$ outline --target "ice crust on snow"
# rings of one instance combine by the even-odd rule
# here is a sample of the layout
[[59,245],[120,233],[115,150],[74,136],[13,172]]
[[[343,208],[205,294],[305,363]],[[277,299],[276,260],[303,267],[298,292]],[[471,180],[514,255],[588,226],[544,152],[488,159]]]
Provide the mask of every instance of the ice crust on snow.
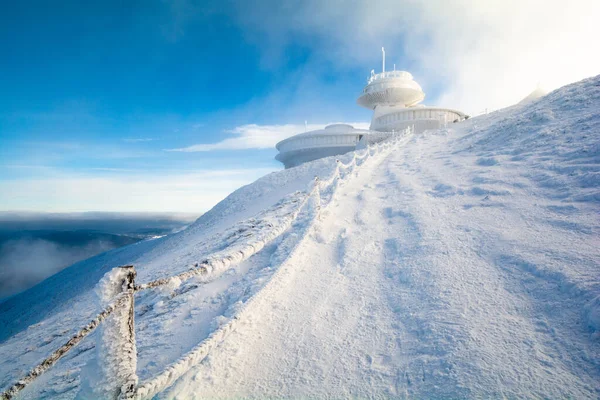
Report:
[[[158,374],[243,313],[244,319],[226,340],[163,393],[159,398],[190,397],[196,392],[211,397],[364,397],[471,398],[502,397],[597,398],[600,391],[600,264],[598,232],[600,224],[600,76],[564,87],[536,100],[418,135],[376,162],[351,172],[356,176],[334,194],[322,193],[329,205],[306,236],[308,221],[302,218],[251,258],[219,272],[211,282],[194,279],[136,295],[137,374],[142,382]],[[77,264],[0,305],[0,388],[6,388],[100,311],[101,304],[92,290],[105,273],[117,265],[136,264],[138,283],[180,274],[229,245],[244,246],[249,232],[255,240],[268,224],[278,225],[294,204],[286,202],[318,175],[326,182],[337,166],[334,157],[268,175],[230,195],[183,232],[111,251]],[[75,398],[82,390],[81,375],[94,375],[97,358],[96,331],[21,394],[23,398]],[[351,154],[340,158],[348,163]]]

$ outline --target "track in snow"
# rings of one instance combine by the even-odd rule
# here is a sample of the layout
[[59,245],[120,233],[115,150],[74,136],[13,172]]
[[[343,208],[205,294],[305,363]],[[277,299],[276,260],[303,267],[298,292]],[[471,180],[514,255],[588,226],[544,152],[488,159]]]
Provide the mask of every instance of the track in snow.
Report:
[[[553,278],[533,269],[536,263],[553,256],[544,237],[530,239],[537,232],[554,241],[565,233],[542,222],[546,219],[518,183],[524,173],[516,163],[513,175],[494,177],[493,170],[469,156],[449,158],[446,136],[422,136],[378,164],[359,170],[357,177],[342,188],[309,237],[302,242],[295,256],[282,267],[286,269],[275,291],[253,307],[251,321],[243,322],[225,343],[166,392],[163,398],[196,396],[219,397],[389,397],[498,397],[505,396],[594,397],[598,392],[598,344],[589,341],[589,332],[581,323],[581,316],[571,313],[557,317],[548,306],[566,301],[583,302],[560,290]],[[591,240],[574,248],[553,249],[564,257],[595,256]],[[579,310],[583,304],[569,304]]]
[[[356,177],[342,185],[331,204],[305,237],[309,216],[251,258],[207,284],[193,279],[178,287],[167,287],[138,296],[136,311],[136,334],[139,347],[138,373],[144,380],[156,375],[236,315],[237,330],[160,397],[282,397],[551,398],[600,398],[600,222],[598,208],[600,201],[600,76],[564,87],[529,105],[517,106],[415,137],[387,158],[360,168]],[[99,310],[92,289],[100,276],[114,265],[136,264],[140,283],[179,273],[229,243],[231,229],[263,212],[274,221],[280,221],[275,203],[305,186],[316,175],[326,178],[336,167],[331,157],[268,175],[230,195],[183,232],[113,251],[82,262],[2,304],[0,337],[9,338],[0,344],[0,387],[15,381]],[[86,377],[97,375],[93,340],[83,344],[23,392],[22,399],[86,397]]]

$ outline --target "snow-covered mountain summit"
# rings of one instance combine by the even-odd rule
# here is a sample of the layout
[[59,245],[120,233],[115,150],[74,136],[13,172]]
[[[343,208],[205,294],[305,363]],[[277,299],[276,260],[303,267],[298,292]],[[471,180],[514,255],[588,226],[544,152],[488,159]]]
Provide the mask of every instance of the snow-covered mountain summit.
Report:
[[[600,388],[600,76],[558,89],[543,98],[412,137],[358,169],[332,196],[318,219],[309,224],[302,220],[250,258],[206,284],[194,280],[142,294],[136,300],[136,326],[139,377],[144,380],[153,377],[244,310],[237,327],[211,354],[160,394],[159,398],[222,397],[349,397],[485,398],[500,397],[598,398]],[[315,174],[326,180],[336,168],[336,159],[327,158],[266,176],[234,192],[183,232],[115,250],[77,264],[0,305],[0,388],[7,387],[58,346],[100,310],[93,289],[102,275],[117,265],[135,264],[140,282],[176,275],[208,256],[279,225]],[[89,393],[97,357],[94,337],[90,337],[22,393],[23,398],[72,398]]]
[[520,101],[518,104],[523,105],[539,99],[549,93],[544,88],[539,85],[536,88]]

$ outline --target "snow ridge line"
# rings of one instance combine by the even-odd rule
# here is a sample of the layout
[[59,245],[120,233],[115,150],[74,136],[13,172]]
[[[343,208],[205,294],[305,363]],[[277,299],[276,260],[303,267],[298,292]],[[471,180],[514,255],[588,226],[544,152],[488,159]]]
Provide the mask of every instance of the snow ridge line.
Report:
[[[239,321],[243,319],[251,311],[248,311],[252,306],[266,297],[276,289],[276,285],[286,270],[285,265],[293,256],[303,241],[311,231],[319,218],[322,207],[319,193],[333,185],[337,189],[336,183],[345,178],[372,156],[399,143],[399,136],[393,136],[390,140],[370,146],[363,155],[353,157],[351,162],[344,164],[338,161],[335,171],[327,181],[322,181],[316,177],[303,204],[304,207],[313,198],[313,206],[310,211],[312,215],[302,235],[263,288],[249,299],[245,303],[235,316],[222,326],[211,334],[194,348],[177,361],[168,366],[162,373],[137,387],[133,398],[137,400],[150,399],[170,386],[177,380],[203,359],[235,330]],[[346,174],[342,177],[340,173],[341,169],[347,170]],[[329,201],[325,206],[329,205],[333,197],[333,193]],[[356,163],[357,159],[362,161],[360,165]],[[404,133],[411,133],[409,129]],[[371,153],[372,146],[375,151]],[[296,216],[300,214],[299,210]]]

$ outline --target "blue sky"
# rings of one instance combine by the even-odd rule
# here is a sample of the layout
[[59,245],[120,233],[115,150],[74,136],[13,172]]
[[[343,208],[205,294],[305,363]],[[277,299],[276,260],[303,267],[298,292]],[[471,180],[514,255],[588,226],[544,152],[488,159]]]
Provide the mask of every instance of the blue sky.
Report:
[[[549,9],[540,23],[532,23],[528,13],[539,12],[538,2],[518,2],[521,14],[509,13],[511,0],[486,7],[466,1],[416,3],[397,1],[368,2],[332,0],[328,2],[312,1],[151,1],[103,1],[11,2],[4,5],[0,24],[0,210],[71,211],[170,211],[203,212],[236,188],[281,167],[274,159],[274,143],[287,135],[303,131],[305,119],[314,128],[330,122],[368,123],[371,114],[354,103],[371,69],[380,69],[380,47],[385,46],[389,68],[408,69],[427,91],[426,103],[457,107],[470,113],[511,104],[531,91],[541,78],[549,89],[600,72],[598,57],[582,50],[597,30],[592,18],[598,7],[591,1]],[[574,48],[561,43],[550,45],[556,20],[580,43]],[[555,51],[568,52],[564,67],[544,68]],[[579,12],[584,5],[588,11],[589,25]],[[500,34],[509,25],[513,34]],[[448,21],[449,12],[457,17]]]

